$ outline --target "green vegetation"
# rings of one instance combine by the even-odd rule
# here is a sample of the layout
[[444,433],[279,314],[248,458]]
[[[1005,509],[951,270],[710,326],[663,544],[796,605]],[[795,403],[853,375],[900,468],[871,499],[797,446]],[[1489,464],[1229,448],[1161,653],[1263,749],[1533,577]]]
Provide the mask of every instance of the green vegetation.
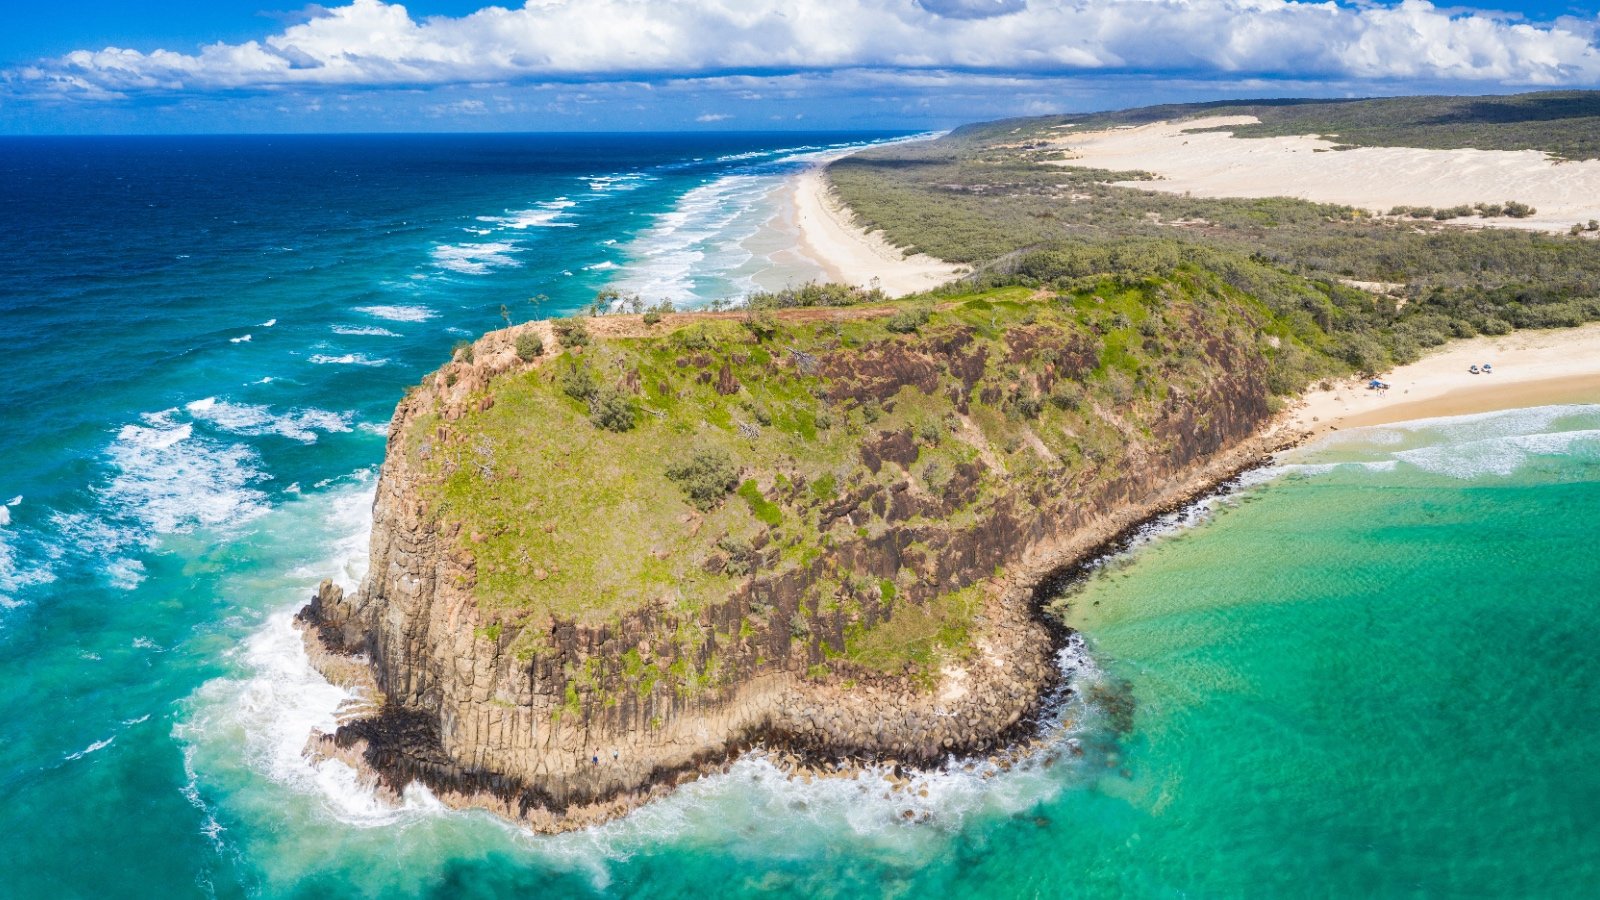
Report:
[[[974,585],[962,590],[945,594],[925,606],[907,605],[896,612],[892,619],[872,629],[858,628],[850,636],[845,657],[853,663],[890,674],[909,674],[926,687],[931,687],[941,665],[946,662],[964,659],[971,654],[970,632],[974,616],[979,614],[983,600],[982,585]],[[886,582],[885,596],[892,598],[893,583]]]
[[781,509],[775,504],[767,500],[758,487],[756,481],[748,480],[739,486],[737,493],[749,506],[751,512],[757,520],[771,527],[775,527],[781,524],[783,518]]
[[636,425],[636,420],[633,401],[616,388],[607,387],[597,390],[589,402],[590,408],[590,420],[595,426],[616,432],[630,431]]
[[1536,209],[1529,205],[1513,201],[1502,203],[1481,203],[1436,209],[1432,207],[1420,206],[1395,206],[1388,211],[1388,215],[1416,219],[1432,219],[1438,221],[1447,221],[1476,215],[1481,218],[1489,218],[1503,216],[1514,218],[1528,218],[1537,213]]
[[[1569,156],[1595,155],[1592,95],[1551,94],[1433,104],[1442,129],[1424,135],[1421,100],[1201,106],[1078,117],[1015,120],[962,129],[938,141],[880,147],[832,164],[833,183],[862,219],[905,247],[975,266],[968,280],[908,301],[888,301],[881,292],[818,283],[749,297],[743,315],[666,318],[671,305],[647,308],[640,298],[601,294],[590,312],[631,310],[642,317],[594,339],[582,318],[553,320],[557,351],[516,343],[526,367],[500,375],[448,416],[423,414],[409,424],[404,443],[435,526],[473,563],[467,579],[489,638],[525,660],[544,648],[552,619],[608,625],[647,607],[663,613],[650,650],[568,673],[568,703],[603,682],[648,696],[661,682],[688,694],[725,682],[791,645],[787,663],[813,677],[864,677],[871,670],[932,685],[940,668],[968,657],[985,598],[982,579],[935,577],[928,534],[981,528],[1000,504],[1027,497],[1094,496],[1165,453],[1208,451],[1224,417],[1257,422],[1273,398],[1350,371],[1379,373],[1451,338],[1600,320],[1600,270],[1591,241],[1516,231],[1453,228],[1440,224],[1465,217],[1530,216],[1534,210],[1513,200],[1442,209],[1396,208],[1385,215],[1289,199],[1213,200],[1145,192],[1115,184],[1148,176],[1046,165],[1073,129],[1200,113],[1261,112],[1260,133],[1338,132],[1340,141],[1507,147],[1537,139]],[[898,571],[859,564],[861,547],[894,542]],[[1399,285],[1380,296],[1352,282]],[[754,586],[787,585],[781,602]],[[730,595],[749,602],[729,621]]]
[[[907,249],[973,265],[978,270],[962,288],[1015,284],[1070,291],[1084,279],[1149,277],[1188,263],[1213,272],[1270,307],[1312,345],[1363,370],[1381,371],[1449,338],[1600,320],[1600,271],[1592,245],[1563,237],[1506,229],[1466,229],[1436,224],[1466,215],[1527,217],[1536,211],[1517,200],[1448,209],[1398,209],[1381,218],[1352,208],[1287,199],[1205,199],[1138,190],[1113,183],[1139,180],[1143,174],[1047,165],[1074,131],[1200,114],[1253,114],[1291,133],[1324,130],[1330,120],[1309,118],[1314,114],[1368,122],[1367,140],[1400,142],[1424,133],[1424,113],[1460,124],[1475,110],[1486,117],[1482,128],[1438,132],[1435,144],[1412,139],[1415,146],[1459,146],[1439,135],[1490,135],[1473,146],[1502,146],[1566,136],[1570,156],[1580,144],[1600,153],[1599,122],[1576,114],[1600,115],[1600,94],[1585,93],[1436,102],[1436,98],[1297,104],[1205,104],[1092,115],[1013,120],[963,128],[940,140],[875,148],[831,164],[829,177],[863,222]],[[1400,283],[1404,304],[1363,297],[1345,287],[1348,281]]]
[[886,299],[885,294],[877,288],[865,289],[834,283],[823,283],[809,282],[798,287],[788,288],[775,292],[756,292],[746,299],[745,306],[752,310],[814,307],[837,307],[876,302]]
[[673,303],[669,300],[663,300],[648,309],[643,313],[642,321],[647,326],[653,326],[661,322],[664,316],[675,311]]
[[[1060,293],[1019,286],[982,289],[911,302],[844,307],[825,317],[785,309],[837,295],[823,288],[786,299],[752,328],[748,316],[681,320],[674,329],[640,326],[633,336],[596,340],[495,378],[486,389],[494,403],[467,398],[459,419],[424,414],[411,422],[405,439],[431,518],[474,563],[471,587],[484,617],[507,630],[501,642],[522,659],[536,653],[551,617],[594,624],[653,603],[688,623],[748,577],[806,571],[799,613],[759,607],[734,633],[774,628],[825,656],[825,671],[858,665],[925,678],[963,650],[978,595],[937,589],[911,567],[888,579],[843,568],[829,549],[900,527],[971,528],[1001,498],[1023,491],[1085,490],[1128,471],[1123,459],[1134,443],[1162,453],[1156,433],[1171,411],[1171,397],[1212,393],[1225,359],[1288,388],[1344,369],[1310,315],[1283,316],[1218,274],[1179,256],[1124,278],[1083,277],[1077,258],[1056,254],[1031,260],[1049,279],[1076,284]],[[1312,283],[1274,272],[1276,288],[1331,311],[1372,303],[1370,296],[1347,288],[1329,295]],[[702,662],[656,673],[682,690],[697,690],[731,675],[714,652]],[[681,629],[662,658],[694,659],[707,638],[699,630]]]
[[551,320],[551,324],[559,342],[565,348],[581,347],[587,345],[591,339],[586,326],[581,319],[573,318],[559,318]]
[[518,335],[515,342],[515,351],[519,359],[529,362],[543,355],[544,349],[543,339],[537,334],[531,331],[526,331]]
[[900,310],[892,315],[886,323],[886,327],[892,332],[905,334],[916,332],[920,327],[926,324],[929,318],[928,309],[921,307]]
[[709,510],[718,504],[738,483],[739,468],[734,464],[726,452],[720,449],[696,449],[685,459],[668,465],[664,473],[682,488],[692,504],[702,511]]

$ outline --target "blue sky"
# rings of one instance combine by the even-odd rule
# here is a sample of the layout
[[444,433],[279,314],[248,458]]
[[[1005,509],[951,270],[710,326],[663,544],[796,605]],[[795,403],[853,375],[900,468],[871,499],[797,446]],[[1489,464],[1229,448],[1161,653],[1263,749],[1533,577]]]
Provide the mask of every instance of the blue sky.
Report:
[[275,8],[271,0],[26,0],[7,12],[0,34],[0,133],[465,130],[935,128],[978,119],[1181,100],[1290,95],[1353,96],[1422,92],[1486,93],[1600,85],[1600,1],[1441,5],[1415,0],[1400,2],[1265,0],[532,0],[495,6],[475,0],[332,0],[324,6]]

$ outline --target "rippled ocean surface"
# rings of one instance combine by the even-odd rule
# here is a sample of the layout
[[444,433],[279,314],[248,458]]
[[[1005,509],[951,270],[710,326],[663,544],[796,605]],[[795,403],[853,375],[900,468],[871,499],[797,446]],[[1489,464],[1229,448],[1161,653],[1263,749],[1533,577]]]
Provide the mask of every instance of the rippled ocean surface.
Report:
[[1405,895],[1584,896],[1600,878],[1600,655],[1592,650],[1600,625],[1600,407],[1559,407],[1356,432],[1298,454],[1106,566],[1062,602],[1081,635],[1060,658],[1076,691],[1055,709],[1043,753],[1017,766],[958,760],[899,789],[881,776],[800,784],[757,756],[603,828],[551,838],[528,835],[485,815],[445,811],[421,790],[396,809],[377,802],[339,764],[307,765],[298,750],[346,697],[307,667],[288,616],[321,577],[359,580],[386,420],[404,388],[446,358],[451,342],[514,319],[568,312],[608,285],[694,303],[815,276],[801,261],[769,262],[754,249],[784,172],[859,135],[0,139],[0,333],[10,362],[0,394],[0,897],[647,896],[1298,896]]

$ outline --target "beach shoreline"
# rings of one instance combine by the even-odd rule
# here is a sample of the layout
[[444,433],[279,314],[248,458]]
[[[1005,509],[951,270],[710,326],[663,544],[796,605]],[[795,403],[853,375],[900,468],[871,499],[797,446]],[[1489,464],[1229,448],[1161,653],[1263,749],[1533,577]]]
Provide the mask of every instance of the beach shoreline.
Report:
[[927,291],[950,281],[968,269],[922,254],[907,254],[887,241],[880,232],[868,232],[854,222],[853,214],[834,192],[824,173],[825,162],[820,162],[789,179],[783,190],[783,201],[791,211],[798,251],[822,268],[828,280],[860,287],[878,287],[891,296],[895,297]]
[[[1485,336],[1452,342],[1419,360],[1377,376],[1388,388],[1382,392],[1366,387],[1369,379],[1354,377],[1329,382],[1302,395],[1285,421],[1288,427],[1315,438],[1334,430],[1525,407],[1578,403],[1600,403],[1600,322],[1572,328],[1523,330],[1499,336]],[[1493,373],[1471,374],[1470,367],[1491,364]]]

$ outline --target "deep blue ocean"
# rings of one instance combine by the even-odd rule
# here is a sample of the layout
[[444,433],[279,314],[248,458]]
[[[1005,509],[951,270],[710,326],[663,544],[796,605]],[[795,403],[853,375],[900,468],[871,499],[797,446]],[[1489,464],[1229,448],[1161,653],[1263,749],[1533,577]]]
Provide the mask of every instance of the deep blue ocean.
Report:
[[532,836],[483,814],[451,812],[417,789],[398,808],[380,803],[336,762],[313,767],[299,754],[311,727],[328,728],[346,695],[310,670],[288,618],[322,577],[359,581],[387,420],[404,389],[447,358],[452,342],[513,321],[574,311],[607,286],[692,305],[820,276],[804,258],[769,256],[784,176],[840,147],[892,135],[648,135],[0,139],[0,335],[8,362],[0,403],[0,897],[694,897],[736,895],[875,897],[1591,896],[1600,879],[1600,603],[1600,405],[1547,408],[1360,431],[1297,453],[1105,567],[1064,604],[1080,634],[1060,659],[1076,691],[1051,720],[1045,753],[1013,768],[960,759],[900,790],[879,776],[800,784],[756,756],[606,827],[552,838]]

